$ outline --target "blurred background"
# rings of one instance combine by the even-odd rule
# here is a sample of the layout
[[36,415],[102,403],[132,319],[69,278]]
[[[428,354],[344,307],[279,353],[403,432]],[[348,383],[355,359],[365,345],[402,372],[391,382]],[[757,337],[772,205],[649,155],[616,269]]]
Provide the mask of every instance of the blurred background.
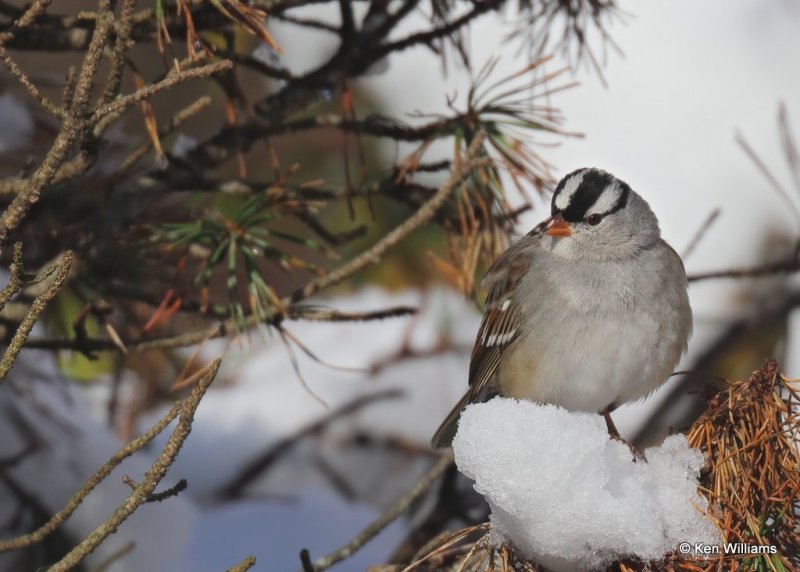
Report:
[[[428,443],[435,428],[466,389],[469,356],[481,315],[480,275],[495,256],[549,213],[549,193],[561,175],[591,165],[617,174],[651,203],[668,242],[685,258],[695,319],[694,334],[679,374],[643,403],[621,407],[614,416],[621,433],[641,446],[659,443],[669,431],[686,429],[703,407],[704,388],[718,377],[740,380],[775,355],[788,376],[800,377],[799,340],[800,161],[795,144],[800,130],[800,2],[793,0],[493,2],[167,2],[135,1],[134,44],[125,59],[122,94],[161,80],[194,49],[207,61],[231,59],[237,66],[211,79],[183,82],[133,108],[80,144],[70,160],[90,157],[78,174],[55,181],[10,239],[23,241],[25,268],[39,270],[69,247],[79,264],[28,340],[0,394],[0,538],[16,537],[46,522],[119,447],[154,424],[212,359],[224,356],[222,371],[197,411],[192,432],[161,488],[187,479],[187,490],[163,502],[144,505],[82,565],[84,570],[222,570],[253,553],[257,570],[298,570],[303,547],[316,559],[347,542],[417,482],[438,458]],[[405,560],[441,530],[485,520],[488,511],[466,482],[449,470],[442,481],[337,570],[363,570],[373,564]],[[60,101],[67,68],[80,65],[89,43],[64,29],[92,31],[95,2],[53,2],[37,23],[8,41],[8,53],[52,101]],[[0,74],[0,198],[6,206],[49,148],[60,125],[25,90],[13,73]],[[0,554],[2,570],[34,570],[54,562],[105,519],[130,491],[121,476],[139,480],[167,441],[168,432],[114,470],[57,532],[27,549]],[[476,170],[441,211],[367,268],[306,300],[285,298],[352,260],[418,211],[457,166],[479,127],[490,134],[481,152],[494,162]],[[6,345],[20,324],[20,310],[9,303],[0,315]],[[191,345],[162,341],[226,322],[226,335],[200,335]],[[10,30],[25,2],[0,2],[3,30]],[[94,90],[99,99],[113,64],[103,64]],[[11,240],[1,249],[4,268],[12,264]],[[39,294],[34,290],[21,294],[23,306]]]

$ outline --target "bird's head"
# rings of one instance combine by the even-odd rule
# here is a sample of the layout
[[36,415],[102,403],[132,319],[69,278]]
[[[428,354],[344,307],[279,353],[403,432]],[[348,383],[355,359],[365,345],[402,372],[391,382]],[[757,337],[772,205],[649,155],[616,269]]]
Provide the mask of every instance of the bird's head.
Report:
[[551,208],[551,218],[543,231],[549,239],[552,252],[567,258],[596,260],[600,261],[627,258],[650,246],[661,237],[658,222],[647,202],[631,189],[629,185],[606,172],[595,168],[582,168],[570,173],[559,182],[553,194]]

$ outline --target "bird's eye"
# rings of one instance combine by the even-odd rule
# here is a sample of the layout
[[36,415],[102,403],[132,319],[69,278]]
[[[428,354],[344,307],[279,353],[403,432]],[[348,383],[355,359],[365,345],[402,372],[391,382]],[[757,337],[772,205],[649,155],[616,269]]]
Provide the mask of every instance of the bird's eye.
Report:
[[604,219],[603,215],[599,214],[591,214],[586,220],[589,225],[593,226],[597,226]]

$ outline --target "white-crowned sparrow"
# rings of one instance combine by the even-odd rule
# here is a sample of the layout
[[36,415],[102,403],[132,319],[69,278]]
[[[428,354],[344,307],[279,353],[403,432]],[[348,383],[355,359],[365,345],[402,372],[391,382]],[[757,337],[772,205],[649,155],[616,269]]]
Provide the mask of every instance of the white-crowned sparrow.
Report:
[[468,391],[438,429],[431,442],[438,448],[452,443],[458,417],[465,406],[498,395],[558,405],[570,410],[604,413],[611,432],[615,431],[609,414],[617,405],[645,398],[666,381],[685,350],[693,326],[686,277],[680,256],[660,237],[659,222],[647,203],[624,182],[601,170],[585,168],[570,173],[557,185],[552,198],[551,216],[514,244],[489,269],[482,284],[488,291],[485,312],[471,356]]

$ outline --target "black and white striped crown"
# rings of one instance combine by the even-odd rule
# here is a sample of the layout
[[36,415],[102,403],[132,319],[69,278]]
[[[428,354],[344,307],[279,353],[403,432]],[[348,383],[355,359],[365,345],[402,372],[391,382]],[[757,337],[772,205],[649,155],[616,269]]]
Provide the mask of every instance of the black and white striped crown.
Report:
[[559,215],[567,221],[572,222],[582,221],[595,214],[605,216],[620,210],[624,208],[632,191],[628,185],[605,171],[594,168],[581,168],[566,175],[558,184],[552,196],[551,215]]

